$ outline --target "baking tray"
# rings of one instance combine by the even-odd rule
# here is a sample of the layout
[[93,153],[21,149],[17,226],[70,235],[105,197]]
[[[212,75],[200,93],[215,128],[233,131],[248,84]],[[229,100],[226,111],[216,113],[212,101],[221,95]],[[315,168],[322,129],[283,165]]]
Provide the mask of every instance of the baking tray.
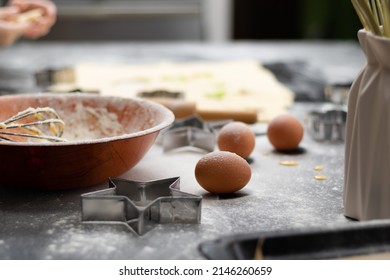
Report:
[[341,226],[318,229],[264,232],[259,232],[222,237],[218,239],[204,242],[200,244],[199,249],[203,256],[208,259],[217,260],[249,260],[257,259],[280,260],[302,260],[325,259],[390,259],[390,220],[383,221],[359,222],[353,222]]

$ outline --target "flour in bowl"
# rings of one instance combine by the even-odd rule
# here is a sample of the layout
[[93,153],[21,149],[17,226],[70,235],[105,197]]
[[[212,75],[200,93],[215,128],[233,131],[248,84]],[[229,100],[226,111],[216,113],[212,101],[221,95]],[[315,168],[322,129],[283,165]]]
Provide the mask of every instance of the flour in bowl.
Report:
[[125,127],[120,122],[116,114],[107,110],[107,108],[98,108],[86,106],[78,103],[73,112],[66,111],[61,114],[62,118],[65,122],[65,129],[62,137],[69,141],[92,139],[96,139],[100,138],[118,136],[126,133]]

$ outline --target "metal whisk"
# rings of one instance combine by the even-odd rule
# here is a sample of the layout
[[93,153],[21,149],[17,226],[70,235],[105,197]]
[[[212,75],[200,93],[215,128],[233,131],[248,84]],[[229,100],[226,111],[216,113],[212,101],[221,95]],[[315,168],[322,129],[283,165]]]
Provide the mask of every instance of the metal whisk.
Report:
[[29,108],[20,112],[6,120],[0,123],[0,141],[23,142],[31,140],[39,141],[44,140],[52,142],[62,142],[67,141],[61,137],[64,131],[65,123],[60,118],[54,109],[47,107],[42,108]]

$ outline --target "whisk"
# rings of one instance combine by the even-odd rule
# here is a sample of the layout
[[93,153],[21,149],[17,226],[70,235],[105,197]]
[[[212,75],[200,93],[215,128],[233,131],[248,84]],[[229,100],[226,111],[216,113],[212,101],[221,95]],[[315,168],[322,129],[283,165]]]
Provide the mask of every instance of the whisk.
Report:
[[6,120],[0,123],[0,141],[20,142],[31,141],[39,141],[62,142],[67,141],[61,137],[64,131],[65,123],[60,118],[56,111],[50,107],[36,108],[30,108],[20,112]]

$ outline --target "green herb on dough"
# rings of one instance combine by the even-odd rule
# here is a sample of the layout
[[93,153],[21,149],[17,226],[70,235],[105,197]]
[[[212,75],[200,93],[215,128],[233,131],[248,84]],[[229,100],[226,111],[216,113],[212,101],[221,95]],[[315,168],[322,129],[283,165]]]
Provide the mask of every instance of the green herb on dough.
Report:
[[223,90],[216,90],[218,91],[210,92],[206,93],[205,96],[212,99],[218,99],[218,100],[222,99],[226,96],[226,92]]

